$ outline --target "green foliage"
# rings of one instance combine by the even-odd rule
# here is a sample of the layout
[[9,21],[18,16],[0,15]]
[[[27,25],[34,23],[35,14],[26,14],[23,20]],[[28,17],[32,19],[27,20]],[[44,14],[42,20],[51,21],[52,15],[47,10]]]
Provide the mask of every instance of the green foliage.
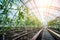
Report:
[[54,25],[56,22],[56,20],[52,20],[48,22],[48,26]]
[[[7,31],[10,27],[29,27],[30,26],[30,27],[35,27],[36,26],[36,27],[40,27],[41,26],[41,22],[35,16],[32,15],[30,15],[31,13],[29,13],[29,10],[27,6],[24,6],[22,7],[20,6],[20,3],[21,1],[20,0],[2,0],[0,1],[1,4],[0,4],[0,9],[1,11],[0,11],[0,25],[3,28],[3,30],[6,30]],[[14,5],[17,7],[15,9],[13,8]],[[12,11],[16,11],[16,13]],[[14,16],[11,18],[11,16]],[[18,1],[18,3],[16,1]],[[14,15],[12,15],[13,13]],[[11,14],[11,16],[10,15]],[[18,3],[19,3],[19,4]],[[18,5],[17,4],[18,4]],[[10,16],[10,17],[9,16]],[[2,25],[2,26],[1,25]]]
[[[21,31],[19,30],[24,30],[28,28],[28,27],[32,28],[36,28],[41,26],[41,22],[34,16],[29,14],[32,14],[28,12],[30,11],[29,10],[27,6],[25,5],[22,7],[20,6],[22,2],[23,5],[22,0],[0,0],[0,29],[1,27],[0,32],[2,29],[2,32],[1,32],[3,35],[3,40],[4,40],[6,32],[13,29],[15,31],[14,29],[18,30]],[[14,5],[15,5],[15,6],[14,7]]]
[[60,30],[60,17],[57,18],[48,22],[48,26],[51,28],[58,30]]

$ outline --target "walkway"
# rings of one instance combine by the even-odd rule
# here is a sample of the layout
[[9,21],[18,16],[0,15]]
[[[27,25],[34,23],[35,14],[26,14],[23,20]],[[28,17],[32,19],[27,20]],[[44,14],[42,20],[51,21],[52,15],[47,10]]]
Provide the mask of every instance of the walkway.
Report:
[[54,39],[49,32],[45,29],[43,30],[42,39],[40,40],[54,40]]

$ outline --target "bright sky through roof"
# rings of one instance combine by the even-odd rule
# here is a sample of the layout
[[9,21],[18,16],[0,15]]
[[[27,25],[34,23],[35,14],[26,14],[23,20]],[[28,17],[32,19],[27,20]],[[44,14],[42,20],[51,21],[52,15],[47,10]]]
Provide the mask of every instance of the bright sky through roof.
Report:
[[43,25],[47,23],[47,21],[48,21],[55,18],[56,17],[60,15],[59,13],[60,13],[58,10],[60,10],[57,8],[60,8],[59,3],[60,5],[60,0],[31,0],[30,2],[26,4],[29,8],[32,13],[33,11],[33,13],[38,19],[42,21]]

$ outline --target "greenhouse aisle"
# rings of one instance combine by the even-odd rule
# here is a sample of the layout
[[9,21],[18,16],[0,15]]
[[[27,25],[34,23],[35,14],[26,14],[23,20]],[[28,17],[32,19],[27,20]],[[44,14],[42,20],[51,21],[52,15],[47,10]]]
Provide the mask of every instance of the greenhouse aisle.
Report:
[[51,35],[47,30],[48,29],[44,29],[43,31],[42,38],[41,40],[54,40],[54,39]]
[[33,38],[35,40],[60,40],[60,0],[0,0],[0,40],[29,40]]

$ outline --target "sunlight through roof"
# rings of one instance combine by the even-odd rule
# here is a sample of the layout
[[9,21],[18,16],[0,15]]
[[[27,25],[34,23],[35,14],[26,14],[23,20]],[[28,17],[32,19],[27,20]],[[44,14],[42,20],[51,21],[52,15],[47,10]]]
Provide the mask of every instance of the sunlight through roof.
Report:
[[[60,5],[60,0],[32,0],[30,1],[26,4],[28,7],[31,13],[32,11],[33,13],[38,19],[42,21],[43,24],[45,24],[50,20],[55,18],[60,15],[60,13],[59,15],[60,11],[59,13],[60,9],[58,8],[60,8],[59,3]],[[28,1],[29,0],[27,0],[27,1]]]

